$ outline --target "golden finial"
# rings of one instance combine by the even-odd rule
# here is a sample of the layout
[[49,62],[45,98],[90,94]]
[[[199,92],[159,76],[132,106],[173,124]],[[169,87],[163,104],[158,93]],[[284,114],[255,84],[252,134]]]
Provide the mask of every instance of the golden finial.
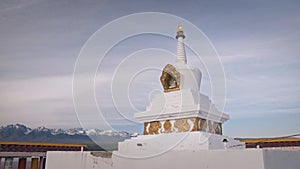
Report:
[[176,31],[184,31],[182,29],[182,25],[180,24],[178,24],[178,30]]

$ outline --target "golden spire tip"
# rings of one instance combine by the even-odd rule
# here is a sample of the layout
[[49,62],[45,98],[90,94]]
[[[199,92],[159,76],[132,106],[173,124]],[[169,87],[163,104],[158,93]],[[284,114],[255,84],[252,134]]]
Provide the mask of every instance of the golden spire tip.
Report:
[[182,25],[180,24],[178,24],[178,31],[182,31]]

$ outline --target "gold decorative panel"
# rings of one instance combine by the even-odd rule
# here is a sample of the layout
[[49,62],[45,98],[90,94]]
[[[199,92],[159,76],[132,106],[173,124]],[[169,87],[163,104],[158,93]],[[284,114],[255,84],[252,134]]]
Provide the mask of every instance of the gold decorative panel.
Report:
[[180,74],[173,65],[169,64],[167,64],[164,68],[162,72],[162,74],[160,78],[161,83],[164,89],[164,92],[168,92],[180,90]]
[[164,126],[164,131],[165,133],[169,133],[173,132],[172,125],[170,121],[171,120],[166,120],[164,123],[163,128]]
[[146,122],[144,124],[144,135],[153,134],[171,133],[176,132],[181,132],[198,131],[202,131],[222,135],[222,124],[220,123],[209,120],[198,118],[194,117],[196,118],[187,118],[171,120],[160,121]]

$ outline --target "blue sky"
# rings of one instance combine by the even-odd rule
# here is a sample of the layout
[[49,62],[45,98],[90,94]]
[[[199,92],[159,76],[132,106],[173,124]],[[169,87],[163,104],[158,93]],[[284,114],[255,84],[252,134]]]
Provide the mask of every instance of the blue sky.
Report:
[[[77,57],[82,47],[91,35],[107,23],[122,16],[139,12],[158,12],[169,13],[187,19],[203,31],[215,47],[223,64],[226,78],[227,94],[225,112],[232,117],[224,126],[224,134],[232,136],[246,137],[277,136],[300,133],[300,80],[299,76],[300,70],[300,14],[298,1],[201,1],[139,1],[89,0],[85,1],[75,0],[54,1],[46,0],[5,0],[0,2],[0,111],[1,115],[0,124],[21,123],[34,127],[40,126],[68,128],[73,127],[80,127],[74,108],[72,98],[72,75]],[[131,38],[121,43],[110,52],[105,59],[97,77],[96,95],[99,102],[105,104],[104,110],[111,119],[116,130],[141,131],[141,125],[131,123],[121,119],[113,120],[115,110],[109,100],[108,85],[115,66],[119,64],[125,56],[139,49],[154,47],[176,52],[176,40],[151,35],[146,35]],[[140,84],[138,79],[129,90],[133,105],[140,110],[144,110],[149,101],[148,96],[153,89],[161,89],[159,82],[160,71],[152,71],[142,77],[137,77],[148,83]],[[200,66],[203,76],[201,92],[209,95],[209,80],[206,71]],[[191,59],[194,55],[188,49],[187,54]],[[175,34],[176,24],[173,30],[169,30]]]

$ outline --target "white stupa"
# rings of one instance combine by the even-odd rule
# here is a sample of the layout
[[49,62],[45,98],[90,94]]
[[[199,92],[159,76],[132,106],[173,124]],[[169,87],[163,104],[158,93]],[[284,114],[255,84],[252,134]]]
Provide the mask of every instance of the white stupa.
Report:
[[[240,145],[241,143],[231,138],[222,135],[222,124],[229,119],[229,115],[219,111],[214,105],[208,97],[199,92],[201,81],[201,71],[196,68],[190,68],[187,62],[184,41],[185,36],[181,24],[178,27],[176,38],[178,40],[177,49],[176,62],[168,64],[163,68],[160,79],[164,92],[153,96],[150,103],[147,107],[145,112],[135,113],[135,118],[144,124],[144,134],[132,139],[119,143],[119,150],[115,153],[119,155],[131,156],[152,155],[150,154],[163,152],[166,150],[185,150],[218,149],[224,149],[224,140],[229,141],[227,146]],[[240,148],[244,146],[237,146]]]
[[184,41],[183,40],[185,37],[181,26],[178,26],[178,29],[176,37],[178,39],[176,63],[166,65],[163,70],[160,79],[164,90],[164,94],[158,94],[153,97],[145,112],[138,113],[134,114],[136,119],[144,123],[145,127],[144,134],[156,134],[177,132],[198,131],[202,131],[217,134],[222,134],[222,123],[229,119],[228,115],[218,111],[214,105],[211,102],[208,97],[199,93],[202,75],[199,69],[195,68],[193,69],[188,66],[185,51]]

